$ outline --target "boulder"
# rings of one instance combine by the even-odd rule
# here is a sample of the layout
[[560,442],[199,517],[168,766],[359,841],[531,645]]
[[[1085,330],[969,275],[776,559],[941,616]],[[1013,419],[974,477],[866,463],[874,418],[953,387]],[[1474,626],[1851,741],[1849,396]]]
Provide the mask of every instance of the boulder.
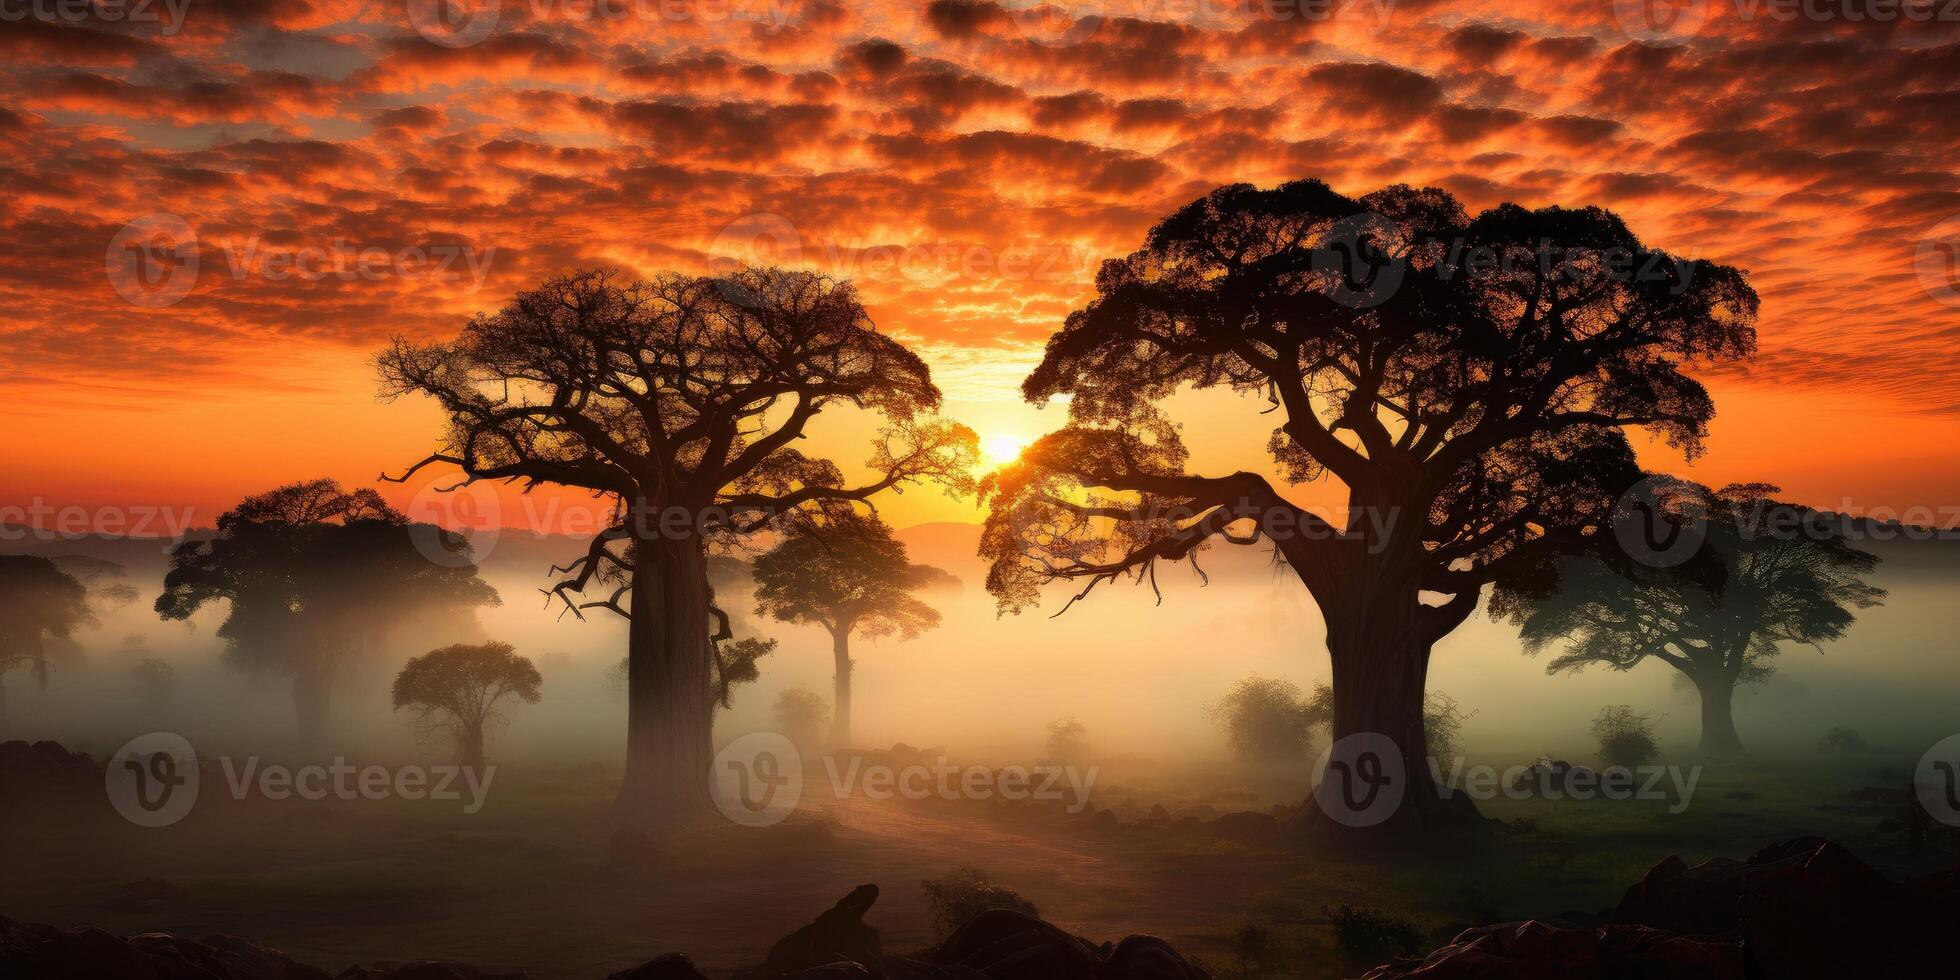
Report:
[[1510,980],[1610,980],[1633,978],[1697,977],[1701,980],[1746,980],[1742,956],[1734,942],[1688,937],[1640,926],[1610,925],[1588,930],[1566,928],[1529,920],[1475,928],[1461,933],[1450,944],[1419,960],[1404,960],[1369,971],[1363,980],[1484,980],[1489,977]]
[[326,972],[295,962],[279,951],[224,935],[194,941],[157,933],[122,938],[93,928],[66,930],[51,926],[22,924],[0,916],[0,977],[32,978],[36,980],[101,980],[105,978],[141,978],[145,980],[329,980]]
[[669,953],[637,967],[611,974],[608,980],[707,980],[697,969],[689,957],[678,953]]
[[385,961],[363,966],[353,966],[337,975],[333,980],[527,980],[522,973],[489,972],[455,962],[436,960],[415,960],[402,962]]
[[760,978],[792,977],[806,971],[845,961],[862,964],[875,963],[882,957],[878,931],[861,920],[876,901],[880,891],[875,884],[860,885],[808,925],[800,928],[777,942],[771,949],[761,971],[754,975]]

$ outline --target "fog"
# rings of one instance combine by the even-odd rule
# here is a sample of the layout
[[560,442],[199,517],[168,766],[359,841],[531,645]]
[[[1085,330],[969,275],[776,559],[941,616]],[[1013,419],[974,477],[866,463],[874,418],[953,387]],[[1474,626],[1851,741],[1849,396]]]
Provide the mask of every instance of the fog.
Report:
[[[855,725],[859,747],[940,746],[957,759],[991,761],[1036,758],[1050,721],[1070,716],[1083,722],[1092,759],[1185,770],[1227,762],[1228,752],[1206,706],[1247,675],[1288,678],[1304,688],[1329,676],[1321,623],[1303,587],[1261,547],[1217,546],[1201,554],[1209,585],[1181,565],[1160,571],[1161,600],[1147,584],[1108,583],[1058,617],[1068,595],[1056,589],[1039,609],[998,617],[974,549],[977,526],[939,522],[902,531],[914,559],[954,572],[964,585],[926,596],[945,618],[939,627],[910,642],[855,640]],[[205,753],[277,755],[297,751],[288,679],[242,673],[221,663],[222,602],[183,623],[161,622],[151,609],[165,568],[161,541],[43,542],[31,549],[41,554],[90,553],[122,562],[139,598],[98,612],[98,622],[52,656],[50,686],[38,691],[25,671],[7,675],[9,716],[0,735],[54,739],[103,757],[128,737],[153,729],[181,732]],[[544,601],[549,565],[579,552],[578,541],[506,532],[478,560],[503,602],[477,610],[474,630],[411,626],[395,632],[341,677],[333,702],[333,752],[360,760],[449,759],[453,746],[418,742],[388,703],[388,683],[404,661],[439,645],[488,639],[510,642],[545,676],[541,703],[515,708],[489,748],[493,762],[617,765],[623,754],[626,699],[613,673],[625,650],[625,624],[605,611],[588,611],[584,620]],[[1753,754],[1802,759],[1830,727],[1851,727],[1880,749],[1914,753],[1952,731],[1960,665],[1952,653],[1960,622],[1951,542],[1897,542],[1873,547],[1889,559],[1874,580],[1891,592],[1883,606],[1861,612],[1845,640],[1822,648],[1786,647],[1772,679],[1737,696],[1737,725]],[[1437,646],[1429,686],[1454,696],[1466,712],[1463,747],[1474,760],[1516,762],[1544,755],[1590,759],[1589,723],[1603,706],[1624,703],[1658,718],[1662,749],[1676,759],[1693,753],[1699,724],[1696,699],[1662,663],[1547,677],[1545,660],[1524,656],[1514,628],[1479,614]],[[828,698],[832,679],[830,636],[820,628],[757,621],[750,595],[724,596],[740,635],[768,635],[781,644],[717,720],[717,740],[775,727],[772,709],[782,691],[803,686]],[[146,656],[171,663],[178,685],[167,703],[147,698],[129,671]]]

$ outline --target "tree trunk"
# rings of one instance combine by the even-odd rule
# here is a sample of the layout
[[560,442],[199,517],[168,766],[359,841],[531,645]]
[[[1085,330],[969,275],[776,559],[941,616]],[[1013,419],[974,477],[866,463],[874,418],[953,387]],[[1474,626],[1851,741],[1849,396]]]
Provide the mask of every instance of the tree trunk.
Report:
[[[1321,790],[1306,805],[1302,822],[1314,833],[1383,849],[1402,849],[1443,832],[1470,830],[1482,822],[1474,803],[1459,790],[1446,797],[1434,777],[1425,744],[1424,712],[1427,674],[1432,644],[1420,623],[1424,609],[1415,590],[1378,589],[1373,595],[1353,589],[1337,601],[1321,603],[1327,619],[1333,695],[1332,737],[1336,746],[1353,737],[1346,750],[1333,756]],[[1354,750],[1385,757],[1391,748],[1397,759],[1381,759],[1381,766],[1352,757]],[[1434,760],[1438,771],[1451,771],[1454,760]],[[1348,769],[1337,773],[1335,763],[1347,763]],[[1400,786],[1393,782],[1399,769]]]
[[292,682],[292,691],[298,735],[302,752],[309,755],[323,751],[327,746],[330,733],[330,721],[329,710],[335,667],[330,655],[322,655],[324,659],[311,663],[303,663],[298,666]]
[[481,770],[484,763],[484,742],[483,723],[478,723],[466,726],[461,736],[461,765],[471,770]]
[[637,540],[628,650],[628,741],[625,780],[617,803],[623,815],[637,819],[661,819],[704,812],[711,806],[708,790],[712,760],[712,658],[708,579],[702,542],[697,538]]
[[833,632],[833,653],[835,662],[833,720],[830,741],[833,748],[842,749],[850,748],[852,736],[851,711],[852,698],[851,685],[853,663],[850,656],[849,641],[851,626],[847,624]]
[[1744,755],[1744,749],[1734,724],[1733,713],[1734,684],[1725,678],[1715,678],[1707,680],[1696,680],[1701,706],[1701,734],[1699,753],[1704,756],[1719,758],[1735,758]]

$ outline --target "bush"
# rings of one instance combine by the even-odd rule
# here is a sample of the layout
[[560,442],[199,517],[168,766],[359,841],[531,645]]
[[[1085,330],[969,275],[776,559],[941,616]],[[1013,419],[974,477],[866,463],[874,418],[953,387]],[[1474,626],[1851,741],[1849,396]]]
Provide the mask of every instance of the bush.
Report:
[[1080,759],[1086,751],[1086,726],[1071,716],[1051,722],[1047,727],[1048,735],[1046,744],[1049,761],[1060,762],[1070,762]]
[[782,691],[774,707],[774,716],[779,731],[801,749],[823,745],[831,715],[829,704],[823,697],[803,686]]
[[1208,708],[1208,714],[1220,725],[1235,756],[1242,761],[1273,761],[1296,760],[1308,755],[1315,716],[1298,686],[1284,679],[1253,676],[1240,681],[1226,694]]
[[1422,945],[1419,931],[1412,923],[1379,910],[1343,904],[1337,908],[1322,907],[1322,913],[1330,919],[1335,927],[1338,944],[1354,966],[1369,966],[1384,963],[1396,955],[1411,955]]
[[1659,746],[1654,733],[1655,721],[1650,715],[1637,713],[1628,705],[1606,706],[1592,724],[1591,731],[1599,746],[1599,756],[1607,765],[1631,768],[1639,766],[1660,755]]
[[1033,904],[1010,889],[992,882],[977,868],[968,865],[952,875],[923,881],[922,886],[933,914],[934,927],[942,938],[981,912],[991,909],[1007,909],[1038,918],[1039,912]]
[[1846,727],[1837,727],[1832,729],[1819,741],[1818,750],[1821,754],[1835,754],[1846,755],[1868,753],[1871,748],[1864,738],[1854,729]]

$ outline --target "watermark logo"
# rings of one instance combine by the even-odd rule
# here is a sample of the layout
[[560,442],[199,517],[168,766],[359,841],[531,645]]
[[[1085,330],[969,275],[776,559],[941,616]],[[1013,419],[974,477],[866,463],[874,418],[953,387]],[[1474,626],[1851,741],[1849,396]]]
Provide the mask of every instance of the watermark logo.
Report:
[[136,25],[156,25],[155,33],[167,37],[175,36],[181,31],[191,0],[0,0],[0,22],[18,22],[33,19],[48,23],[80,24],[92,21]]
[[105,768],[105,786],[110,803],[123,818],[138,826],[156,828],[173,825],[186,817],[197,801],[200,785],[200,772],[195,752],[188,740],[175,733],[158,731],[147,733],[130,740],[116,751]]
[[1407,792],[1407,772],[1404,757],[1392,739],[1382,733],[1360,732],[1341,737],[1324,751],[1315,766],[1312,797],[1324,814],[1343,825],[1358,828],[1373,826],[1389,819],[1400,807]]
[[[466,482],[459,485],[445,485],[433,480],[419,488],[404,509],[410,521],[410,542],[425,559],[441,567],[462,568],[479,562],[493,550],[501,534],[501,504],[494,489],[480,482]],[[456,547],[459,533],[468,546]]]
[[793,742],[782,734],[762,730],[734,739],[717,754],[709,778],[709,789],[715,805],[731,822],[748,827],[767,827],[781,822],[795,810],[803,791],[803,770],[801,758]]
[[1639,563],[1654,568],[1671,568],[1686,562],[1695,555],[1706,541],[1708,520],[1706,501],[1697,499],[1698,494],[1691,484],[1665,476],[1650,476],[1637,482],[1623,494],[1615,504],[1612,521],[1615,538],[1625,553]]
[[1336,302],[1351,308],[1364,309],[1378,305],[1391,297],[1400,286],[1406,270],[1405,262],[1389,250],[1400,237],[1400,228],[1394,221],[1380,214],[1362,213],[1340,220],[1331,227],[1322,243],[1312,254],[1312,266],[1327,278],[1322,291]]
[[485,40],[495,28],[501,12],[500,0],[407,0],[407,13],[414,30],[430,43],[449,48],[461,48],[475,45]]
[[105,270],[112,287],[128,302],[141,307],[156,308],[174,305],[190,293],[197,283],[199,270],[198,236],[186,219],[174,214],[154,213],[130,221],[113,236],[105,252]]
[[1700,31],[1708,15],[1708,0],[1613,0],[1614,15],[1623,32],[1631,39],[1644,42],[1654,42],[1691,37]]
[[1085,42],[1100,32],[1105,20],[1097,11],[1097,4],[1086,0],[1058,3],[1051,0],[1034,0],[1023,5],[1008,7],[1007,14],[1016,31],[1025,39],[1035,44],[1048,47],[1068,47]]
[[1915,255],[1915,270],[1922,287],[1933,299],[1950,306],[1960,306],[1960,215],[1946,220],[1931,228],[1918,244]]
[[1915,769],[1914,782],[1915,794],[1928,815],[1946,825],[1960,827],[1960,733],[1937,742],[1923,755]]

